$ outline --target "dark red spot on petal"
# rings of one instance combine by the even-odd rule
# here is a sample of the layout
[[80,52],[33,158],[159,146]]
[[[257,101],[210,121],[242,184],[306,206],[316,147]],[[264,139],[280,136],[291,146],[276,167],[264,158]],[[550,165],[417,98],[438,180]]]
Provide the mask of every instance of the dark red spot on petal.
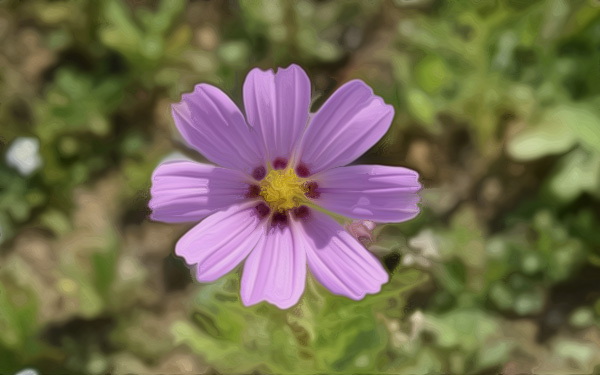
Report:
[[245,196],[247,198],[255,198],[259,196],[261,190],[259,186],[257,185],[249,185],[248,188],[248,190]]
[[255,208],[258,215],[260,219],[262,219],[267,216],[270,212],[270,208],[264,203],[259,203]]
[[306,206],[302,206],[295,208],[293,211],[294,218],[301,220],[306,219],[310,214],[309,208]]
[[265,167],[261,166],[256,168],[255,168],[253,172],[252,173],[252,177],[255,179],[260,181],[261,180],[266,176],[266,171]]
[[275,212],[272,217],[271,222],[271,226],[274,227],[280,227],[280,228],[287,225],[288,223],[288,217],[286,213],[282,212]]
[[276,158],[273,162],[273,169],[277,170],[284,169],[287,167],[288,161],[284,158]]
[[302,163],[296,167],[296,174],[300,177],[304,178],[310,176],[310,172],[308,168],[305,164]]
[[315,181],[305,182],[304,186],[306,189],[305,196],[312,199],[315,199],[320,197],[320,192],[316,189],[318,189],[318,185]]

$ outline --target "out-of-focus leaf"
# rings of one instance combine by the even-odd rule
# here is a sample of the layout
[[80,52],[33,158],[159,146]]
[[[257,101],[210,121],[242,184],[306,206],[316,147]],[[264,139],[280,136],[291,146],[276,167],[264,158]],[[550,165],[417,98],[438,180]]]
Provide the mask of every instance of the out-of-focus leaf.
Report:
[[429,55],[420,62],[416,67],[416,72],[415,72],[417,81],[423,90],[428,93],[433,93],[439,91],[448,80],[449,76],[448,69],[443,59],[438,56],[433,55]]
[[581,194],[585,192],[596,195],[600,195],[600,153],[592,154],[582,149],[575,149],[561,159],[555,172],[549,180],[549,186],[553,194],[563,202],[569,202],[576,198]]
[[65,214],[57,210],[49,210],[40,216],[41,223],[54,232],[58,235],[65,235],[73,228],[68,218]]
[[509,142],[507,150],[512,157],[521,160],[530,160],[553,154],[560,154],[570,149],[578,142],[593,151],[600,152],[600,117],[594,114],[589,107],[580,105],[563,105],[546,111],[537,125],[520,133]]
[[105,250],[101,252],[97,252],[92,255],[93,282],[100,295],[107,301],[111,299],[111,288],[115,279],[118,258],[117,254],[118,248],[117,244],[112,244]]
[[37,329],[37,316],[38,302],[37,297],[33,291],[14,285],[9,285],[5,280],[0,285],[0,333],[0,345],[19,351],[25,350],[32,335]]
[[142,34],[138,27],[133,23],[124,3],[118,1],[110,0],[103,3],[104,16],[108,24],[103,27],[100,31],[100,38],[108,45],[114,47],[120,50],[125,49],[136,50],[141,42]]
[[232,66],[238,68],[245,65],[248,58],[249,53],[250,53],[248,45],[246,43],[239,41],[230,41],[232,42],[223,43],[220,47],[218,52],[218,56],[222,59],[223,62]]
[[[171,37],[170,33],[175,19],[184,10],[185,2],[181,0],[160,1],[157,11],[151,11],[147,8],[142,8],[131,11],[120,1],[109,0],[103,3],[101,15],[106,22],[99,31],[100,40],[107,46],[119,52],[127,59],[143,78],[153,78],[143,73],[157,70],[161,61],[175,58],[173,54],[182,52],[182,42],[189,41],[190,33],[184,28],[179,28]],[[167,49],[171,54],[167,54]]]
[[541,211],[535,215],[533,222],[533,227],[538,233],[538,237],[536,243],[536,247],[546,259],[548,269],[547,273],[547,277],[552,280],[558,281],[563,280],[569,276],[584,260],[585,253],[583,245],[580,239],[571,237],[564,226],[556,222],[549,212],[545,211]]
[[526,130],[520,133],[509,142],[507,146],[508,153],[514,158],[520,160],[530,160],[535,159],[552,154],[557,154],[565,152],[574,146],[577,140],[575,136],[568,128],[565,124],[557,121],[549,121],[538,127]]
[[[240,370],[249,371],[266,365],[269,372],[297,371],[308,366],[318,371],[374,371],[381,368],[378,354],[386,345],[387,333],[381,323],[373,313],[378,307],[385,309],[390,300],[394,300],[397,308],[403,304],[402,295],[427,279],[422,273],[414,270],[404,270],[391,278],[390,284],[386,285],[381,293],[368,296],[359,302],[332,295],[321,286],[316,286],[312,279],[308,281],[306,293],[299,305],[287,311],[280,311],[271,306],[263,304],[249,309],[241,307],[237,291],[225,292],[223,288],[235,287],[234,278],[206,286],[198,296],[197,312],[192,314],[194,325],[181,321],[172,326],[172,332],[177,341],[184,343],[223,371]],[[261,348],[260,354],[256,353],[257,348]],[[267,366],[266,358],[271,358]],[[400,311],[395,315],[402,316]]]
[[435,336],[437,341],[442,347],[449,348],[456,347],[464,353],[468,353],[473,352],[475,348],[479,347],[489,341],[492,335],[497,333],[499,327],[496,321],[482,312],[471,309],[463,309],[436,316],[430,315],[426,315],[426,330],[432,332]]
[[434,105],[429,97],[423,92],[417,88],[409,89],[406,95],[408,109],[411,114],[417,119],[427,126],[432,126],[435,118],[435,109]]

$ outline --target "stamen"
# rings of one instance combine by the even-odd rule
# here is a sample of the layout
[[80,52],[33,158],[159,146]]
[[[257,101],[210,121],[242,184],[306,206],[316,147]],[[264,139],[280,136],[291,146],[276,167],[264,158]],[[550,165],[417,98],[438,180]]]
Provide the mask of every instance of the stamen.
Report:
[[291,168],[283,170],[271,170],[260,184],[261,189],[260,194],[273,211],[283,212],[297,207],[306,199],[305,195],[306,189],[303,182],[294,172]]
[[305,192],[306,197],[313,199],[319,198],[320,196],[320,192],[316,189],[318,188],[318,184],[317,183],[313,181],[309,181],[304,184]]

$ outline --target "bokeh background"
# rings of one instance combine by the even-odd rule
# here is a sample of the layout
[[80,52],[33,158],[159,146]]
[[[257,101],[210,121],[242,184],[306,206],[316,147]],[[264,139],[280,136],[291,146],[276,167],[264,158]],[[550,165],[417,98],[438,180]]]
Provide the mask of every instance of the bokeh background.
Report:
[[[600,2],[596,0],[495,0],[293,1],[69,0],[63,1],[1,0],[0,15],[0,374],[12,374],[28,367],[42,374],[254,373],[356,373],[437,374],[600,373]],[[184,262],[173,255],[174,243],[191,225],[167,225],[147,220],[151,172],[161,160],[186,157],[203,160],[185,147],[172,122],[169,106],[200,82],[213,83],[241,104],[241,84],[251,67],[271,68],[296,63],[305,68],[313,82],[314,110],[343,82],[360,77],[397,110],[392,129],[358,162],[408,166],[422,175],[422,214],[411,222],[378,226],[364,244],[383,261],[392,276],[381,292],[358,302],[331,295],[310,278],[300,304],[284,312],[266,303],[245,309],[238,298],[239,276],[236,272],[212,284],[196,284]]]

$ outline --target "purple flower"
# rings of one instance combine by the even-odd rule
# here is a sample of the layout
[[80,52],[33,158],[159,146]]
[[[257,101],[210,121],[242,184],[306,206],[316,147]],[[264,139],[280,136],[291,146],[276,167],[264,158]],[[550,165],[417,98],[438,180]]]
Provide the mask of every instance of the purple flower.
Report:
[[246,117],[224,92],[208,84],[198,84],[192,93],[184,94],[181,102],[173,105],[172,112],[176,125],[188,144],[220,167],[186,161],[166,162],[154,171],[150,205],[153,220],[168,222],[201,221],[178,241],[174,252],[195,268],[197,281],[211,282],[228,273],[245,259],[241,283],[241,301],[248,306],[265,300],[283,309],[296,304],[304,290],[307,266],[317,280],[334,293],[357,300],[369,293],[377,293],[389,277],[378,260],[325,211],[349,218],[385,222],[401,222],[417,216],[420,186],[417,172],[405,168],[374,165],[345,166],[370,148],[387,132],[395,112],[362,81],[353,80],[340,87],[314,115],[309,113],[311,90],[309,78],[299,66],[292,65],[277,72],[254,69],[247,76],[243,89]]

